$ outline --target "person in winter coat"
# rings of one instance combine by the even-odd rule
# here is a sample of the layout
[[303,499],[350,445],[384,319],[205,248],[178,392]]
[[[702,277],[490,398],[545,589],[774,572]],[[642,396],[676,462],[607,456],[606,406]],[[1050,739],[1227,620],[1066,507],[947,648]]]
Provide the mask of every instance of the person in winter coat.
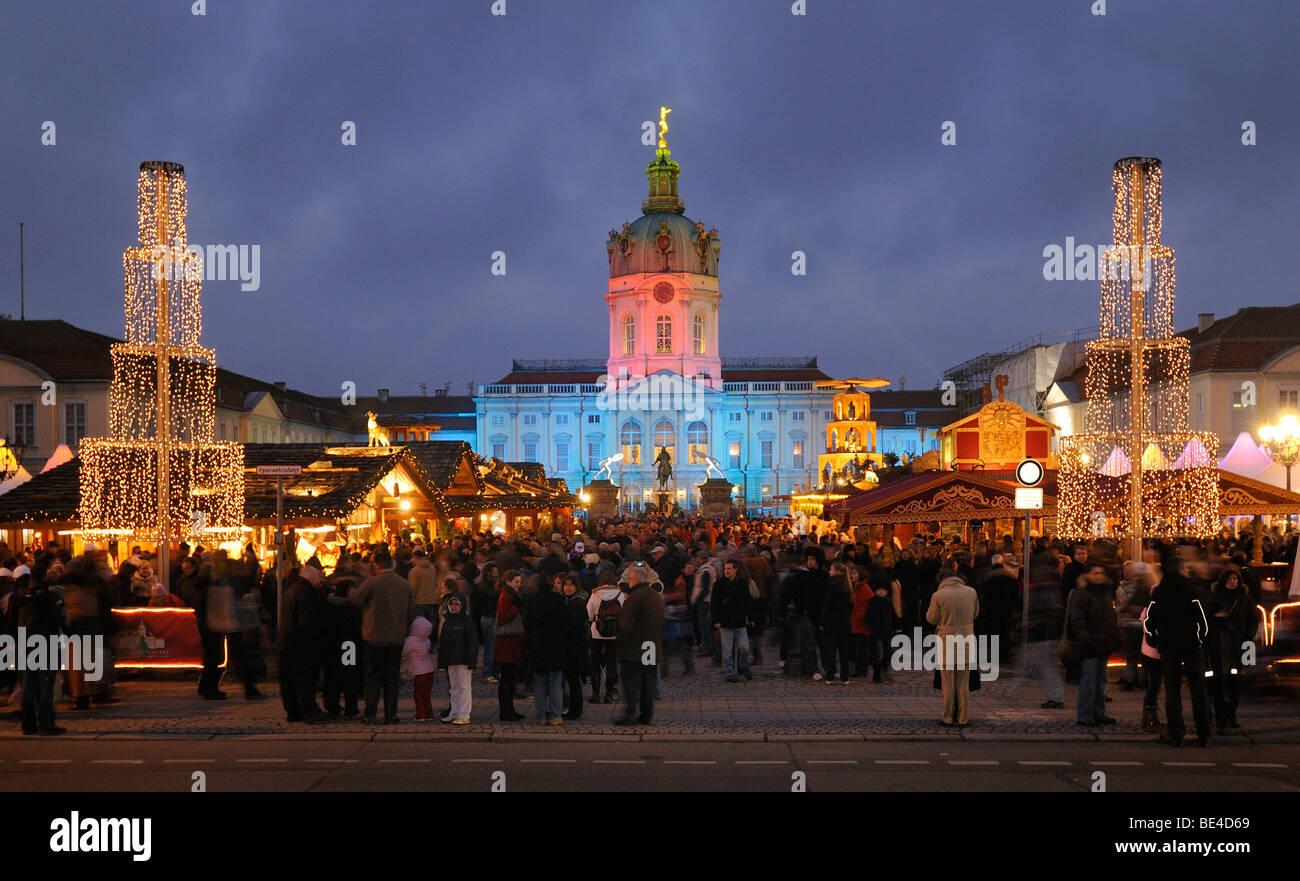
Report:
[[402,657],[413,679],[413,697],[415,705],[414,719],[418,722],[430,721],[434,718],[431,695],[436,666],[431,651],[430,635],[434,627],[426,617],[418,616],[412,621],[410,633],[403,644]]
[[707,556],[700,554],[695,557],[695,570],[691,587],[690,602],[691,607],[696,610],[699,648],[697,657],[711,657],[715,652],[711,614],[712,588],[718,577],[718,568]]
[[1209,744],[1211,732],[1202,645],[1210,629],[1204,609],[1185,573],[1184,561],[1179,556],[1172,556],[1165,562],[1164,575],[1147,609],[1144,631],[1147,641],[1160,652],[1166,696],[1166,719],[1167,733],[1162,740],[1181,748],[1186,731],[1181,699],[1181,679],[1186,672],[1199,744],[1203,747]]
[[583,711],[583,685],[586,675],[589,652],[589,622],[587,616],[587,598],[581,591],[579,576],[575,572],[564,576],[562,584],[566,624],[564,638],[565,643],[563,668],[567,698],[563,718],[570,721],[580,721]]
[[983,629],[986,635],[997,638],[999,657],[1002,663],[1008,663],[1013,642],[1012,636],[1015,610],[1020,596],[1019,572],[1009,565],[1007,558],[1000,554],[994,554],[991,559],[992,568],[985,578],[979,589]]
[[747,627],[751,602],[747,578],[734,560],[727,560],[723,567],[723,577],[714,584],[712,593],[711,614],[711,625],[718,632],[722,647],[723,672],[728,682],[739,682],[737,671],[748,680],[753,679],[750,665],[752,658]]
[[[10,613],[17,626],[24,628],[29,635],[38,635],[54,641],[68,629],[63,600],[44,578],[24,577],[20,576],[11,603]],[[21,719],[22,734],[52,736],[66,733],[66,729],[56,724],[54,698],[57,670],[27,669],[22,672]]]
[[344,567],[342,560],[332,575],[331,593],[325,607],[325,624],[326,638],[323,652],[324,670],[323,698],[326,713],[333,718],[343,714],[347,718],[355,718],[360,715],[359,700],[364,688],[364,640],[361,627],[361,613],[350,601],[350,594],[357,589],[361,580],[350,564]]
[[974,623],[979,611],[978,593],[959,576],[953,575],[943,579],[930,600],[925,617],[927,622],[935,626],[939,649],[938,658],[943,708],[940,724],[946,727],[969,725],[969,658],[961,659],[951,649],[954,640],[947,637],[961,638],[974,635]]
[[831,563],[827,591],[818,623],[818,631],[827,683],[834,683],[838,669],[841,684],[848,685],[850,676],[849,663],[852,647],[852,626],[853,592],[843,563]]
[[551,579],[542,578],[537,591],[524,606],[525,641],[533,674],[535,711],[539,724],[556,726],[563,724],[563,680],[566,651],[565,640],[566,626],[565,603],[563,594],[555,590]]
[[498,681],[494,652],[495,642],[495,620],[499,595],[498,580],[498,571],[494,563],[486,562],[482,569],[478,578],[474,581],[470,599],[470,615],[479,628],[483,653],[483,681],[494,684]]
[[1211,595],[1210,606],[1211,643],[1210,656],[1213,673],[1210,684],[1214,703],[1217,732],[1224,735],[1242,727],[1237,723],[1236,712],[1239,698],[1238,685],[1243,643],[1252,637],[1258,623],[1256,609],[1247,590],[1242,585],[1237,569],[1226,568],[1220,576]]
[[869,602],[874,594],[871,582],[863,575],[858,581],[853,593],[853,609],[851,619],[851,625],[853,645],[853,654],[855,662],[854,675],[858,677],[866,676],[871,666],[870,655],[870,629],[868,624],[867,613]]
[[362,608],[362,632],[366,644],[364,653],[366,669],[365,706],[362,718],[363,724],[375,724],[381,687],[383,692],[385,712],[384,724],[396,724],[400,678],[400,663],[401,649],[414,616],[414,594],[408,581],[394,572],[392,556],[382,548],[372,559],[377,574],[365,580],[350,596],[350,602]]
[[410,569],[406,577],[414,594],[415,614],[419,617],[423,617],[432,623],[439,600],[439,582],[437,570],[428,558],[423,548],[417,548],[412,555]]
[[441,720],[456,725],[469,725],[472,706],[471,693],[471,678],[478,659],[478,629],[468,614],[468,602],[461,593],[453,593],[446,599],[438,643],[438,667],[447,671],[451,704],[449,713]]
[[687,675],[694,674],[695,654],[691,645],[693,629],[688,603],[688,587],[693,581],[696,563],[692,560],[687,562],[671,586],[667,587],[663,595],[665,614],[663,637],[666,655],[662,660],[661,671],[663,678],[669,675],[668,656],[679,653],[683,661],[683,672]]
[[615,720],[617,725],[653,724],[658,659],[662,651],[663,603],[662,594],[654,589],[652,579],[657,579],[652,570],[643,564],[633,564],[625,572],[627,598],[622,607],[618,622],[617,653],[624,693],[625,707],[623,715]]
[[[1143,713],[1141,723],[1142,730],[1157,733],[1161,731],[1158,710],[1158,702],[1160,686],[1163,679],[1163,673],[1160,654],[1148,641],[1145,634],[1145,624],[1148,610],[1144,608],[1140,614],[1139,621],[1144,627],[1141,644],[1142,664],[1145,680],[1145,691],[1143,699]],[[1154,600],[1156,589],[1153,585],[1151,595]]]
[[1064,683],[1058,653],[1058,644],[1064,628],[1064,609],[1060,592],[1060,563],[1056,555],[1049,552],[1034,556],[1030,571],[1030,590],[1027,632],[1030,675],[1045,680],[1049,697],[1040,706],[1045,709],[1064,709]]
[[320,667],[320,654],[324,641],[323,599],[319,591],[325,579],[318,561],[313,557],[293,575],[284,587],[283,610],[279,625],[277,644],[282,701],[288,721],[318,724],[328,719],[316,702],[317,673]]
[[[626,595],[618,585],[616,575],[611,571],[601,575],[596,589],[587,600],[586,613],[590,623],[591,683],[591,702],[610,704],[618,697],[618,660],[616,652],[616,642],[618,631],[618,620]],[[602,701],[601,694],[602,672],[604,680],[604,696]]]
[[1114,606],[1113,586],[1101,562],[1093,560],[1088,563],[1082,584],[1069,595],[1067,617],[1069,639],[1080,662],[1080,682],[1075,723],[1088,727],[1115,723],[1114,719],[1106,715],[1105,701],[1107,681],[1107,660],[1123,643]]
[[1116,591],[1116,611],[1123,638],[1122,650],[1126,660],[1126,666],[1120,681],[1122,689],[1129,691],[1136,687],[1140,681],[1138,673],[1138,664],[1141,658],[1142,629],[1140,615],[1150,601],[1150,567],[1143,561],[1129,561],[1123,566],[1124,578]]
[[524,632],[520,591],[522,584],[522,577],[518,571],[511,569],[503,572],[495,617],[494,659],[498,669],[498,686],[499,720],[504,721],[520,721],[525,717],[516,711],[513,703],[519,666],[523,660]]
[[874,593],[866,603],[866,617],[869,634],[869,656],[873,671],[873,682],[882,682],[888,645],[898,620],[895,616],[895,609],[889,590],[883,586],[876,586]]

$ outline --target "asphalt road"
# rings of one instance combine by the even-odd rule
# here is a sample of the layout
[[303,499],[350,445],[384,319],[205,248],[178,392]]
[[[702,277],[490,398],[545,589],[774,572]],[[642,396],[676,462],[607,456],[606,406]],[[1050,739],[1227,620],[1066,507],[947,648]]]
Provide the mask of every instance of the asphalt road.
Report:
[[1087,792],[1095,789],[1094,773],[1103,772],[1108,792],[1237,792],[1300,791],[1300,745],[1186,747],[1178,749],[1151,743],[976,743],[924,741],[752,743],[595,741],[588,743],[397,742],[277,739],[263,741],[105,740],[25,741],[23,750],[7,749],[0,761],[0,791],[191,791],[195,772],[202,772],[206,791],[486,791],[504,784],[505,791],[790,791],[801,772],[806,791],[938,791]]

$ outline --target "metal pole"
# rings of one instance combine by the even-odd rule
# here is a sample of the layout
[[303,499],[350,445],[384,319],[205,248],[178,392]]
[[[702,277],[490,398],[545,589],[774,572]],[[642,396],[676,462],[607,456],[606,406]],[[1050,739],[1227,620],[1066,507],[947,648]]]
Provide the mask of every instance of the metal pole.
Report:
[[24,237],[24,224],[20,221],[20,320],[25,320],[25,260]]
[[1144,275],[1144,165],[1135,162],[1131,175],[1130,205],[1131,223],[1130,239],[1135,248],[1130,248],[1131,376],[1132,427],[1134,442],[1131,465],[1132,488],[1130,515],[1130,528],[1132,539],[1132,560],[1142,560],[1143,513],[1142,505],[1145,404],[1144,393],[1145,379],[1143,367],[1145,324],[1143,286],[1146,282]]
[[[157,281],[157,321],[155,346],[158,413],[157,418],[158,466],[158,513],[160,544],[160,578],[166,586],[169,579],[169,558],[171,530],[170,491],[170,420],[169,397],[170,373],[169,282],[168,273],[159,273]],[[168,200],[170,181],[166,168],[160,167],[154,171],[157,178],[156,204],[157,218],[155,235],[157,244],[166,247],[169,239],[170,223]]]
[[1028,642],[1030,582],[1030,552],[1031,540],[1030,536],[1031,522],[1031,512],[1026,510],[1025,517],[1024,540],[1024,556],[1022,562],[1023,598],[1022,613],[1022,643],[1021,662],[1024,669],[1028,670],[1028,657],[1027,650]]
[[283,476],[277,475],[276,512],[276,575],[277,595],[276,616],[277,628],[282,610],[284,543],[283,522]]

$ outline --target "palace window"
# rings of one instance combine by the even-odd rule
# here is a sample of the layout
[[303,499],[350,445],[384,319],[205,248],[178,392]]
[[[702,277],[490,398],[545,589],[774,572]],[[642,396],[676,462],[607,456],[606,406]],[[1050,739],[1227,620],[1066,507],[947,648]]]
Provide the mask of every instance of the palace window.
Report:
[[773,422],[773,411],[761,411],[760,414],[760,422]]
[[797,470],[801,470],[805,468],[804,459],[804,440],[795,440],[793,443],[792,467]]
[[530,434],[523,437],[523,461],[533,463],[538,462],[538,436]]
[[555,470],[561,472],[569,470],[569,441],[556,441]]
[[504,414],[492,414],[491,419],[491,425],[495,427],[503,426],[505,423],[505,419]]
[[707,424],[703,421],[696,420],[687,425],[688,460],[689,464],[705,464],[705,456],[709,455],[708,448],[709,441]]
[[1300,407],[1300,389],[1292,388],[1284,388],[1279,390],[1279,408],[1286,410],[1294,410]]
[[635,347],[635,317],[631,314],[626,314],[622,320],[622,325],[623,355],[634,355]]
[[79,441],[87,435],[86,414],[86,402],[70,402],[65,404],[64,442],[68,445],[73,452],[77,452]]
[[916,425],[916,421],[917,415],[915,411],[905,411],[904,417],[905,425],[913,426]]
[[601,420],[601,415],[598,413],[591,413],[587,415],[587,424],[600,424]]
[[523,424],[527,426],[536,426],[538,419],[537,414],[524,414],[523,419]]
[[739,412],[730,412],[728,415],[728,421],[731,423],[738,423],[742,422],[743,414]]
[[556,425],[569,425],[569,414],[565,414],[556,414],[554,421]]
[[587,441],[587,466],[588,470],[594,470],[599,468],[599,463],[603,459],[602,452],[603,438],[598,435],[589,435]]
[[764,469],[771,469],[773,464],[773,441],[769,439],[765,439],[760,442],[761,457],[760,455],[760,467]]
[[805,411],[797,410],[799,411],[791,411],[790,416],[792,422],[801,422],[805,421]]
[[672,317],[667,314],[661,314],[654,322],[654,351],[660,355],[669,355],[672,351]]
[[654,446],[654,457],[651,461],[658,458],[660,451],[666,448],[676,464],[675,435],[675,427],[671,421],[664,419],[655,424],[653,436]]
[[35,408],[35,404],[30,402],[16,402],[12,405],[13,409],[12,425],[13,429],[13,444],[31,447],[36,447]]
[[703,314],[696,314],[693,321],[693,350],[695,355],[701,355],[705,354],[705,320]]
[[739,469],[741,466],[741,442],[738,440],[729,441],[728,450],[729,467],[733,469]]
[[642,429],[637,421],[627,421],[622,427],[620,434],[621,451],[623,455],[623,465],[639,465],[641,461]]

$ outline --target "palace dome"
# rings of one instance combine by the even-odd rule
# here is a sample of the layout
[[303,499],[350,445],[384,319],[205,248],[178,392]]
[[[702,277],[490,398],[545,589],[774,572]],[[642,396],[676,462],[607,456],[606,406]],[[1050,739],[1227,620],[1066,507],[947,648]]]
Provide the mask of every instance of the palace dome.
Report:
[[719,232],[684,216],[684,204],[677,192],[678,163],[669,159],[670,151],[661,147],[647,169],[649,195],[643,202],[641,216],[617,229],[611,230],[607,245],[611,277],[659,272],[699,274],[717,278],[720,241]]

